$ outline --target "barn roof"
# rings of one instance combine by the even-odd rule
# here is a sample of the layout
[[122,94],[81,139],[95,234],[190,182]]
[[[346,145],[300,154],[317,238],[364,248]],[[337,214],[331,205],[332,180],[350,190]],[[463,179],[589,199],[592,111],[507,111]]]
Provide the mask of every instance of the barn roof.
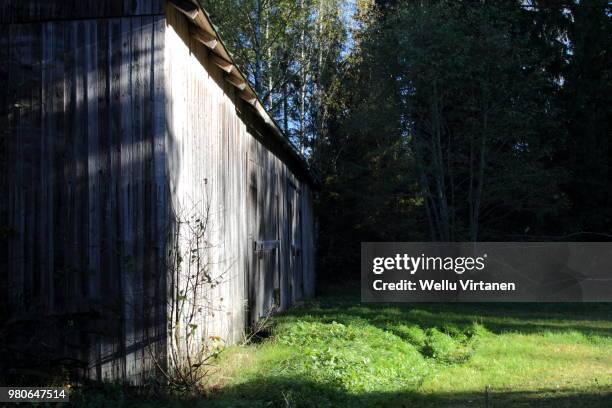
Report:
[[212,62],[226,73],[226,81],[236,88],[239,96],[251,106],[269,129],[271,133],[295,160],[309,178],[311,183],[318,184],[318,180],[304,157],[283,132],[265,108],[246,77],[240,70],[222,40],[206,11],[200,6],[196,0],[169,0],[169,3],[185,15],[192,24],[191,36],[209,49],[212,56]]

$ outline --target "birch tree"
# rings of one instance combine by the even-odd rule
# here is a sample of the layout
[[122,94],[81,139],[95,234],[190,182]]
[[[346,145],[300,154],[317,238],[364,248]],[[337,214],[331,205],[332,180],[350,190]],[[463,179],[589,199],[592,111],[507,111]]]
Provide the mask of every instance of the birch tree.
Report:
[[265,106],[302,152],[307,154],[323,123],[325,95],[328,73],[340,61],[345,39],[345,29],[342,17],[343,0],[231,0],[220,1],[203,0],[203,5],[220,25],[221,33],[241,68],[246,74]]

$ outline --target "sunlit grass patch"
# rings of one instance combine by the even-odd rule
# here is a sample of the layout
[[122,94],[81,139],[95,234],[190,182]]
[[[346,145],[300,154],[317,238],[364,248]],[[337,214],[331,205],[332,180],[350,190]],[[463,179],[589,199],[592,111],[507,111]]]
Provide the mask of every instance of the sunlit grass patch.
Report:
[[570,406],[580,398],[593,406],[612,406],[612,321],[605,319],[612,307],[597,305],[592,321],[584,317],[584,305],[575,316],[565,305],[559,312],[547,304],[543,313],[536,307],[494,306],[490,309],[476,305],[457,305],[369,306],[350,299],[335,300],[329,297],[304,305],[276,318],[272,336],[261,344],[231,348],[219,362],[220,370],[213,382],[218,381],[210,403],[220,406],[351,407],[364,406],[481,406],[486,388],[494,406],[534,406],[548,400],[553,406]]
[[284,326],[284,330],[280,330],[275,341],[295,348],[298,352],[289,360],[282,364],[286,372],[297,373],[319,383],[336,385],[349,392],[358,392],[376,390],[394,390],[418,385],[428,369],[428,363],[414,346],[390,332],[371,326],[345,324],[334,322],[329,323],[299,322]]

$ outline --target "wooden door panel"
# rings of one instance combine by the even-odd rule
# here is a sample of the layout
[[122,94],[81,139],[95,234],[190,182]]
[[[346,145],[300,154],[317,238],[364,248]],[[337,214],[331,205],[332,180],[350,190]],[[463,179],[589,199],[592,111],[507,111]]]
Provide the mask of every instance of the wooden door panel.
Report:
[[254,325],[257,321],[271,312],[276,303],[275,297],[278,287],[280,269],[279,254],[278,217],[278,201],[276,197],[276,174],[271,170],[263,167],[253,160],[249,160],[249,175],[250,183],[249,206],[249,260],[248,286],[249,324]]

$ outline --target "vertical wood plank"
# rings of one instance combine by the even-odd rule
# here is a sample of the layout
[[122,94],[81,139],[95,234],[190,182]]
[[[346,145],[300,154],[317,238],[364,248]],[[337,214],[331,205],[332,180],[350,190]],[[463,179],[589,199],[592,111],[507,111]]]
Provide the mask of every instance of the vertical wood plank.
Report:
[[11,26],[9,30],[9,38],[13,46],[9,47],[8,70],[8,77],[12,80],[8,85],[7,105],[8,115],[8,127],[10,134],[8,153],[8,157],[13,157],[19,160],[11,160],[9,170],[8,178],[10,182],[9,191],[9,206],[8,211],[11,222],[11,230],[14,238],[9,241],[9,262],[8,287],[10,299],[11,311],[14,312],[23,310],[24,299],[25,261],[24,208],[22,186],[26,185],[23,178],[24,168],[24,162],[19,159],[23,158],[21,123],[21,103],[24,97],[20,95],[20,91],[24,88],[23,83],[20,87],[20,82],[24,82],[23,75],[20,68],[20,62],[24,38],[21,27]]
[[101,308],[106,312],[100,322],[103,328],[99,337],[100,369],[100,375],[103,380],[111,380],[115,367],[113,355],[116,340],[115,323],[118,311],[113,298],[111,280],[115,275],[113,261],[115,257],[113,246],[114,237],[112,183],[112,143],[113,139],[110,133],[111,114],[110,103],[110,35],[110,20],[105,20],[96,21],[97,29],[96,59],[97,65],[97,81],[96,88],[98,103],[98,129],[99,163],[100,225],[100,245],[99,249],[100,265],[99,280],[100,278]]
[[[11,138],[11,130],[9,126],[9,115],[11,114],[9,94],[10,90],[9,62],[10,54],[10,26],[6,25],[0,25],[0,82],[5,84],[0,90],[0,106],[3,106],[5,110],[0,116],[0,197],[4,197],[0,202],[0,245],[0,264],[5,265],[0,272],[0,296],[5,300],[5,313],[9,312],[9,306],[6,302],[9,298],[9,278],[8,273],[10,265],[9,262],[9,242],[12,229],[9,213],[10,198],[9,187],[9,174],[10,168],[8,159],[9,155],[9,141]],[[4,9],[0,7],[0,13],[4,13]]]
[[[165,120],[164,70],[165,64],[164,52],[165,44],[165,19],[161,17],[154,17],[151,60],[152,78],[153,128],[152,132],[153,154],[153,187],[155,194],[154,198],[155,202],[154,211],[155,266],[153,280],[155,287],[154,297],[155,325],[153,334],[156,339],[164,338],[166,332],[166,299],[165,294],[166,278],[165,245],[168,232],[166,227],[168,215],[167,207],[165,139],[166,135]],[[157,339],[155,349],[157,353],[162,353],[164,344]]]
[[[145,126],[146,119],[145,112],[146,108],[147,70],[146,46],[145,42],[146,30],[143,18],[132,19],[132,35],[134,83],[133,99],[134,117],[133,125],[135,157],[132,166],[135,178],[134,189],[135,205],[134,222],[133,227],[136,232],[134,263],[135,261],[134,284],[137,295],[134,300],[135,313],[136,339],[137,344],[142,344],[145,325],[144,316],[145,312],[144,307],[145,290],[144,285],[145,251],[146,243],[144,215],[146,209],[145,184],[146,151]],[[136,354],[138,376],[142,375],[141,369],[144,363],[143,359],[145,351],[142,347],[137,347]],[[140,6],[137,1],[136,7]]]
[[53,111],[54,90],[53,85],[53,73],[54,25],[46,22],[43,26],[42,77],[42,106],[43,128],[41,143],[40,187],[41,195],[41,212],[40,216],[41,232],[41,239],[46,245],[40,245],[41,279],[41,294],[47,294],[45,304],[48,310],[52,310],[55,300],[53,272],[54,260],[53,256],[55,244],[53,226],[53,205],[54,201],[53,192],[53,177],[54,159],[53,150],[56,142],[54,139],[56,135],[56,117]]
[[121,20],[113,18],[110,22],[109,34],[110,52],[108,71],[108,77],[110,81],[109,100],[109,138],[111,142],[110,150],[110,202],[111,214],[110,221],[112,225],[111,268],[109,279],[111,285],[110,292],[116,314],[116,321],[114,325],[114,330],[116,334],[113,350],[114,357],[113,378],[125,378],[125,351],[123,319],[124,315],[123,305],[121,257],[121,214],[120,209],[121,191],[121,118],[122,108],[121,93],[123,85],[121,81],[122,55],[122,43],[126,34],[121,31]]
[[67,267],[65,260],[68,255],[66,247],[66,238],[68,233],[67,224],[64,217],[67,216],[67,182],[65,170],[67,142],[67,137],[65,115],[65,94],[64,74],[66,55],[64,45],[64,31],[65,24],[59,23],[51,23],[53,27],[53,48],[51,52],[51,97],[48,115],[52,115],[52,122],[56,128],[50,129],[49,137],[52,144],[49,153],[52,161],[48,170],[51,176],[49,188],[52,199],[48,205],[50,205],[50,218],[49,222],[53,231],[50,236],[54,243],[51,267],[54,292],[54,298],[51,303],[54,310],[63,310],[66,305],[66,277]]
[[153,128],[153,85],[152,76],[153,68],[152,63],[153,47],[153,17],[147,16],[142,18],[141,50],[142,54],[142,116],[143,120],[142,133],[142,168],[143,174],[141,183],[143,187],[142,222],[143,229],[142,234],[143,251],[142,268],[143,301],[142,322],[142,340],[143,344],[142,353],[143,369],[147,375],[152,368],[147,347],[153,335],[151,328],[153,323],[154,311],[153,306],[154,288],[153,281],[155,264],[155,219],[152,212],[155,206],[153,190],[153,145],[154,141]]
[[[100,308],[101,290],[101,257],[100,259],[102,221],[101,194],[101,178],[103,154],[99,134],[99,107],[98,80],[99,73],[98,56],[98,23],[94,20],[86,22],[86,40],[84,52],[85,56],[85,93],[87,117],[87,162],[88,184],[88,255],[87,286],[88,301]],[[101,363],[101,342],[97,330],[89,335],[90,346],[89,355],[91,371],[91,376],[97,380],[102,380]]]
[[102,156],[98,127],[99,123],[98,112],[99,97],[98,92],[98,26],[96,21],[86,22],[86,42],[84,51],[86,60],[85,64],[86,86],[87,132],[88,149],[87,154],[88,190],[88,212],[89,218],[88,222],[89,232],[88,240],[89,244],[88,295],[91,300],[99,298],[101,294],[100,277],[100,231],[101,227],[100,188],[100,176]]
[[77,301],[82,304],[88,296],[89,252],[89,176],[88,167],[89,155],[87,131],[87,56],[85,51],[88,43],[88,22],[80,21],[74,23],[74,41],[76,45],[74,58],[75,62],[73,83],[74,101],[74,112],[71,127],[74,138],[73,146],[75,187],[74,202],[73,206],[75,214],[72,235],[77,262],[77,270],[75,274],[75,289],[78,293]]
[[74,203],[75,191],[75,164],[78,159],[74,155],[75,136],[73,132],[74,115],[76,114],[75,99],[75,88],[74,77],[75,73],[76,25],[73,21],[65,24],[63,39],[64,54],[63,93],[62,130],[64,134],[64,144],[62,150],[62,172],[63,184],[62,210],[59,216],[63,221],[61,226],[62,230],[62,261],[64,265],[63,294],[67,307],[74,308],[78,295],[75,284],[78,278],[78,269],[79,265],[75,262],[76,254],[72,232],[76,223]]
[[135,343],[134,312],[134,287],[133,283],[134,263],[134,234],[132,216],[134,209],[133,205],[132,182],[133,139],[132,124],[132,71],[131,67],[132,55],[132,30],[131,19],[126,18],[121,20],[122,41],[121,46],[121,67],[120,74],[121,92],[120,96],[121,106],[121,173],[120,177],[121,183],[120,193],[121,207],[121,220],[120,225],[122,246],[121,261],[122,277],[121,282],[123,297],[123,311],[125,362],[125,373],[127,380],[132,380],[135,375],[135,355],[133,349]]

